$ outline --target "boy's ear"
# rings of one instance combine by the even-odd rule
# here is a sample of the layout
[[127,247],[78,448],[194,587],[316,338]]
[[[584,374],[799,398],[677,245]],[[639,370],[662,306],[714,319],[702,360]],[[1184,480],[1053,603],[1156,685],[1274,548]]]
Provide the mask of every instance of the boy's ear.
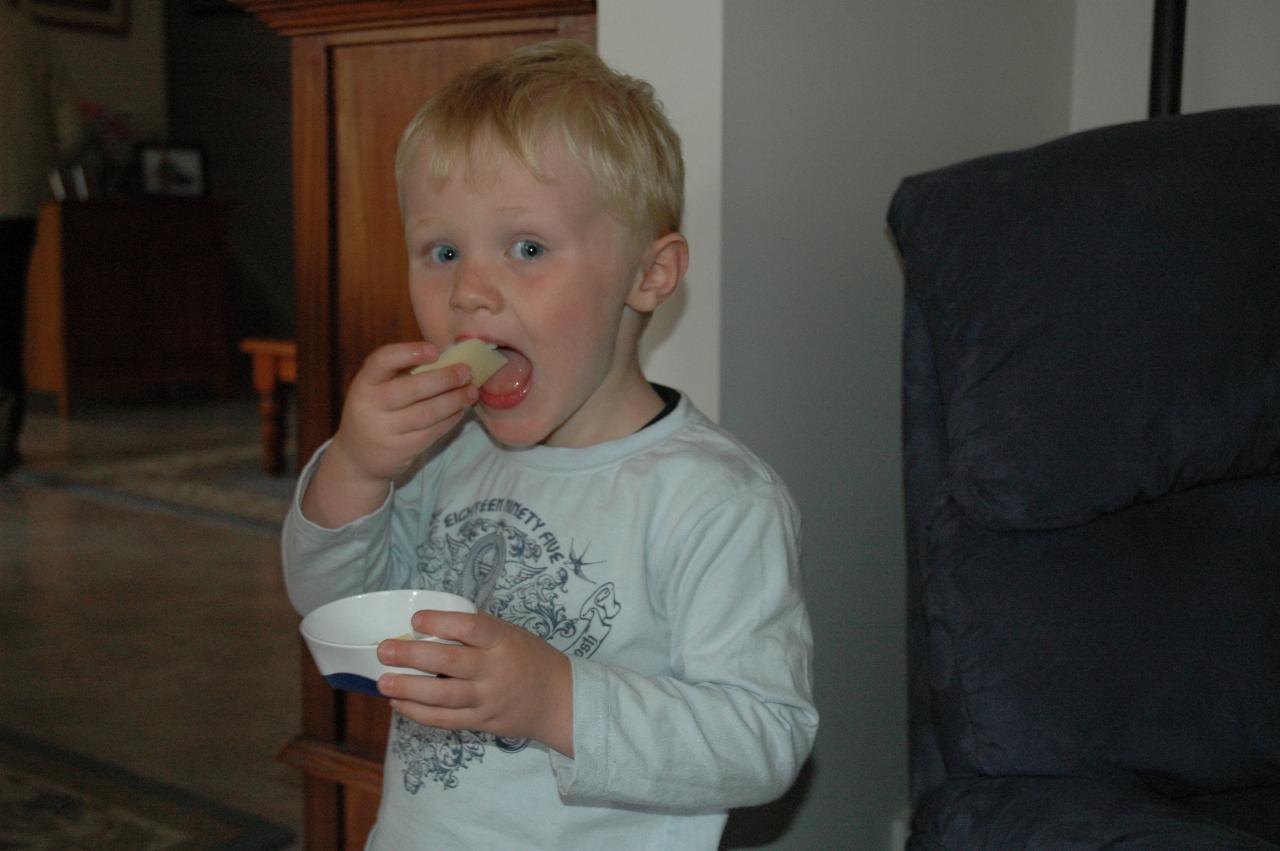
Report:
[[679,232],[672,232],[656,239],[645,252],[637,278],[626,302],[629,307],[641,313],[651,313],[673,294],[683,279],[689,264],[689,249],[686,239]]

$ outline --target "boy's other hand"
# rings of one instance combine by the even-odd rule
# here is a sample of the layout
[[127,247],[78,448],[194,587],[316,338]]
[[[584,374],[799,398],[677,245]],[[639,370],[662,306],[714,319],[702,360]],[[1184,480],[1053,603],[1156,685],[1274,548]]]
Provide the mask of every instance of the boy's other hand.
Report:
[[573,758],[572,713],[572,675],[570,659],[545,641],[516,626],[484,613],[472,614],[429,610],[415,614],[412,627],[420,632],[461,643],[457,645],[393,639],[382,642],[377,653],[382,663],[444,675],[440,677],[387,674],[378,679],[378,687],[400,714],[422,725],[455,730],[476,730],[506,737],[529,737]]
[[411,376],[408,369],[437,358],[440,350],[429,342],[389,344],[370,353],[353,379],[345,400],[340,425],[329,447],[322,458],[303,497],[303,514],[314,522],[332,529],[372,512],[385,500],[389,482],[413,463],[419,454],[457,425],[467,408],[477,402],[478,392],[470,383],[470,371],[464,363]]

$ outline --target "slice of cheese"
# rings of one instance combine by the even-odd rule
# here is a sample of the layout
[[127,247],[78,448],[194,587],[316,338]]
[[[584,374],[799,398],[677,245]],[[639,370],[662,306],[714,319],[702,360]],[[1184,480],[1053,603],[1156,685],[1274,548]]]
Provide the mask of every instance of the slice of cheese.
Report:
[[497,351],[495,345],[473,338],[457,343],[445,350],[436,361],[418,366],[411,370],[411,375],[439,369],[458,363],[466,363],[470,369],[472,376],[471,385],[478,387],[482,385],[509,360]]

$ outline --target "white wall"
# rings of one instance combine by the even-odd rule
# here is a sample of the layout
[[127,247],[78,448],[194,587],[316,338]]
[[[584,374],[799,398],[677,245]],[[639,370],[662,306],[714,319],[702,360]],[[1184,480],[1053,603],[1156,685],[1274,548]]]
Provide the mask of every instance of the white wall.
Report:
[[1211,2],[1188,2],[1182,107],[1185,113],[1228,107],[1280,102],[1280,4],[1274,0],[1218,0]]
[[[1218,0],[1187,3],[1181,108],[1183,113],[1280,101],[1280,4],[1272,0]],[[1147,117],[1153,10],[1153,0],[1076,0],[1076,13],[1071,130],[1081,130],[1120,122],[1140,120]]]
[[720,406],[720,316],[722,31],[723,1],[715,0],[600,0],[598,7],[598,49],[611,66],[652,83],[683,143],[686,172],[686,210],[684,231],[691,245],[691,263],[685,286],[676,298],[659,310],[647,332],[641,355],[649,378],[685,390],[707,416],[717,420]]
[[1070,127],[1074,131],[1144,118],[1148,110],[1149,78],[1154,0],[1131,0],[1121,3],[1110,0],[1076,0],[1075,40],[1072,85],[1072,103]]
[[886,849],[907,796],[904,546],[900,438],[901,273],[886,231],[885,213],[901,177],[977,155],[1041,142],[1067,132],[1070,113],[1074,8],[1071,2],[888,0],[852,3],[841,0],[732,0],[725,5],[722,422],[777,467],[798,499],[805,520],[804,570],[816,641],[817,695],[822,718],[811,784],[789,823],[767,847]]
[[66,69],[76,97],[93,101],[113,113],[129,112],[136,137],[143,139],[165,139],[167,128],[164,51],[163,4],[157,0],[137,0],[129,4],[131,21],[128,33],[121,34],[49,26],[52,42]]

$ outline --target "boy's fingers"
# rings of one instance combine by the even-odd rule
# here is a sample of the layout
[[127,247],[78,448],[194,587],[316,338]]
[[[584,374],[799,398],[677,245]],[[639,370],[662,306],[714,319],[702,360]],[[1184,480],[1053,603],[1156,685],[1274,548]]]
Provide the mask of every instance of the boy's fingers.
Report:
[[455,678],[468,678],[471,672],[466,657],[475,653],[458,645],[430,641],[403,639],[387,639],[379,645],[377,654],[380,661],[391,666],[413,668],[425,672]]
[[470,384],[472,375],[469,366],[463,362],[441,368],[420,373],[411,377],[417,386],[428,391],[442,381],[451,387],[458,387]]
[[383,696],[411,701],[418,705],[420,710],[431,708],[456,710],[470,707],[474,704],[475,688],[465,680],[416,674],[388,674],[381,675],[377,682],[377,689]]
[[466,391],[471,388],[471,370],[467,368],[466,363],[458,363],[458,366],[448,366],[443,369],[411,375],[403,386],[410,397],[409,402],[430,401],[434,398],[440,398],[451,390],[460,390],[464,396]]
[[379,347],[367,356],[361,370],[366,380],[372,383],[379,383],[389,380],[403,372],[423,363],[431,362],[439,356],[439,348],[426,341],[394,343]]
[[379,690],[384,696],[412,701],[419,705],[419,710],[464,710],[474,706],[475,688],[464,680],[438,678],[410,675],[383,675],[378,682]]
[[[397,409],[406,409],[417,404],[431,402],[438,400],[451,410],[456,404],[469,405],[467,390],[470,386],[470,372],[464,364],[413,376],[405,376],[404,380],[394,385],[389,385],[389,407]],[[458,391],[459,395],[455,398],[449,396],[451,391]]]
[[496,636],[494,628],[495,619],[484,613],[451,612],[436,610],[422,610],[414,614],[412,621],[414,629],[419,632],[448,640],[457,641],[464,645],[475,647],[487,647],[492,645]]
[[465,415],[465,410],[459,410],[440,419],[425,423],[416,422],[407,429],[403,437],[413,447],[417,450],[416,454],[422,452],[456,427]]

